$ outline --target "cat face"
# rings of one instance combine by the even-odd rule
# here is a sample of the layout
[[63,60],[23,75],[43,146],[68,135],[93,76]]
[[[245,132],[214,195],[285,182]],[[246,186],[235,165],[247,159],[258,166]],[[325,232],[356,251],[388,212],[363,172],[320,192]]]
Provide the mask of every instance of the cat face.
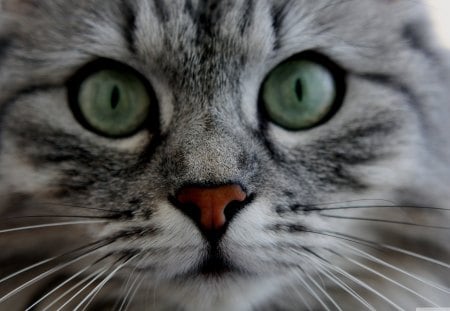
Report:
[[344,308],[407,308],[448,304],[448,195],[450,143],[446,134],[448,127],[448,73],[442,56],[429,36],[421,5],[407,1],[78,1],[27,1],[4,1],[0,19],[0,183],[2,224],[0,234],[2,271],[0,309],[50,306],[130,309],[243,310],[261,308],[286,310]]

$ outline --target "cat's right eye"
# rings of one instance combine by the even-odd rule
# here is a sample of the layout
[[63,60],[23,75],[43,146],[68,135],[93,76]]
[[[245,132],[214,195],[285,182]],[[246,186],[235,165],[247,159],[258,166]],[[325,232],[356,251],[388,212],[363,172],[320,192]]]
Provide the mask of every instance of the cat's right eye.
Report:
[[109,137],[124,137],[129,136],[141,129],[148,118],[154,104],[148,85],[143,77],[130,68],[126,66],[113,63],[108,64],[103,62],[101,67],[97,67],[92,71],[82,70],[73,81],[69,82],[69,98],[73,112],[78,120],[87,128],[101,135]]

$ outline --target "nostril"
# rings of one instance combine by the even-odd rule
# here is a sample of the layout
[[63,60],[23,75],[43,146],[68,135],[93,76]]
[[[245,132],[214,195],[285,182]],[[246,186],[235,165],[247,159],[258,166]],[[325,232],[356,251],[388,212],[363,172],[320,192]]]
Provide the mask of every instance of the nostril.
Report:
[[179,209],[187,216],[194,221],[197,225],[200,225],[201,212],[200,210],[195,204],[191,203],[181,203],[176,200],[175,199],[176,203],[174,205]]
[[226,219],[228,223],[244,208],[247,203],[247,202],[248,197],[245,201],[233,201],[228,204],[225,208],[224,213]]
[[193,220],[204,234],[212,234],[215,236],[223,234],[227,225],[241,209],[242,210],[251,198],[247,194],[239,184],[228,184],[213,187],[197,186],[187,186],[180,189],[174,197],[168,197],[172,204],[183,212],[187,216]]

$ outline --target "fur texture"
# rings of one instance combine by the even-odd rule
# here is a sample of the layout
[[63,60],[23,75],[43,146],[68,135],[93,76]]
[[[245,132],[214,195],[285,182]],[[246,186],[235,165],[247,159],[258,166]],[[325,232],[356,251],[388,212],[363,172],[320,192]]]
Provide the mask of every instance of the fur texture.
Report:
[[[435,43],[420,1],[395,0],[225,0],[161,0],[79,0],[3,0],[0,16],[0,310],[46,309],[87,307],[93,310],[128,308],[132,310],[327,310],[342,309],[410,310],[423,306],[450,306],[449,274],[450,126],[450,72],[447,60]],[[77,122],[68,105],[66,83],[80,67],[100,57],[116,60],[138,70],[151,84],[158,102],[157,123],[127,138],[111,139],[90,132]],[[329,57],[345,71],[346,92],[342,107],[328,122],[312,129],[295,132],[283,129],[265,119],[258,104],[261,85],[268,73],[280,62],[302,51],[315,51]],[[241,184],[254,199],[234,218],[214,252],[193,222],[172,205],[168,198],[185,184],[217,185],[232,182]],[[218,263],[217,257],[228,265],[226,271],[207,273],[201,267]]]

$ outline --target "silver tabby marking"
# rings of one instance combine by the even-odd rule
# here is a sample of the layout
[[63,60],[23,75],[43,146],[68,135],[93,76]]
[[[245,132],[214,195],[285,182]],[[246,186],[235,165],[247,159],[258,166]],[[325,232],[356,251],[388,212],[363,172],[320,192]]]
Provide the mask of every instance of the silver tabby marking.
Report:
[[[420,1],[394,0],[107,0],[2,0],[0,22],[0,310],[112,309],[149,310],[412,310],[421,306],[450,306],[449,272],[450,128],[450,66],[433,39]],[[138,70],[151,84],[159,103],[158,130],[143,130],[128,138],[112,139],[96,135],[77,122],[68,105],[66,83],[80,67],[98,58],[110,58]],[[258,97],[263,78],[280,62],[302,51],[316,51],[335,61],[346,73],[346,93],[342,107],[330,121],[306,131],[287,131],[265,120],[259,110]],[[169,197],[186,184],[217,185],[232,182],[239,183],[254,197],[234,218],[213,250],[193,222],[171,204]]]

